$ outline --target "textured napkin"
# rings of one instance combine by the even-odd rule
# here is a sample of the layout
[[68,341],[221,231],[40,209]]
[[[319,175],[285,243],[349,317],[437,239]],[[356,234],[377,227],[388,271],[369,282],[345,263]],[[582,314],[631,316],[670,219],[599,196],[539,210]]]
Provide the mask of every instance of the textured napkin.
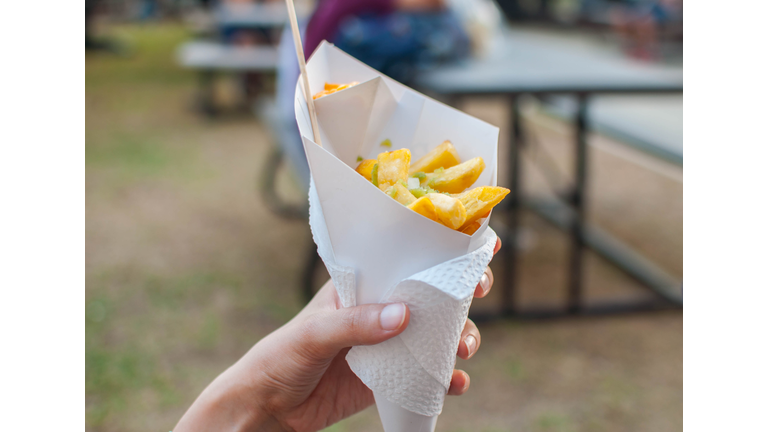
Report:
[[[492,257],[496,239],[496,233],[488,227],[478,249],[467,254],[437,265],[406,278],[389,289],[380,302],[403,302],[409,305],[411,314],[409,326],[401,335],[377,345],[353,347],[346,357],[351,369],[367,386],[392,402],[418,414],[432,416],[440,414],[455,364],[459,341],[473,296],[474,290]],[[328,270],[344,307],[354,306],[356,302],[355,269],[336,264],[321,206],[313,180],[310,184],[310,226],[320,256]]]

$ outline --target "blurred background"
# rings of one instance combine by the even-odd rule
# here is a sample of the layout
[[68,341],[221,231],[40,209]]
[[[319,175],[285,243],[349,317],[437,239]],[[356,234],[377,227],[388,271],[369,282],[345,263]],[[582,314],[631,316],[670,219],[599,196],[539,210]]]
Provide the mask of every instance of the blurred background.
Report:
[[[323,38],[399,80],[500,128],[500,184],[515,191],[496,212],[491,223],[506,245],[491,265],[497,280],[489,297],[474,302],[471,314],[482,331],[483,345],[474,359],[456,364],[471,375],[471,387],[465,397],[447,399],[437,431],[673,431],[682,429],[683,380],[683,335],[682,0],[320,0],[296,2],[308,54]],[[292,41],[283,38],[287,18],[284,2],[165,0],[86,0],[86,428],[90,431],[170,430],[205,386],[264,336],[289,320],[328,277],[316,256],[306,217],[307,172],[291,108],[297,71]],[[328,429],[334,431],[382,430],[374,406]]]

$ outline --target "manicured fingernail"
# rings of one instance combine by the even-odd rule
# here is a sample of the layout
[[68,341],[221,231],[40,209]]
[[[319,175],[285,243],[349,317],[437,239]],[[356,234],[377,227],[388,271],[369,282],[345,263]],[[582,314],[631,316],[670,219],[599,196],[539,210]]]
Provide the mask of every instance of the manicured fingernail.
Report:
[[488,276],[487,272],[484,272],[482,276],[480,281],[480,285],[482,289],[484,294],[488,292],[490,289],[490,280]]
[[468,356],[470,356],[474,353],[477,346],[477,342],[476,338],[472,335],[468,335],[464,340],[468,352]]
[[396,330],[403,324],[405,316],[405,305],[402,303],[394,303],[383,308],[380,314],[380,324],[383,330]]

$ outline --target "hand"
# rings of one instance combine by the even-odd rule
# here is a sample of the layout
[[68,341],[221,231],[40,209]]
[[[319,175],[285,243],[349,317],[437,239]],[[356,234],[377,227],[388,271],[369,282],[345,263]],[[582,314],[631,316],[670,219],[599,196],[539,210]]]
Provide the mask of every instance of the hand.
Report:
[[[173,432],[221,430],[244,431],[315,431],[326,427],[362,410],[374,403],[373,394],[348,367],[345,357],[351,346],[377,344],[400,334],[409,324],[409,311],[403,303],[363,305],[349,308],[342,308],[334,286],[329,280],[307,306],[289,322],[260,341],[241,359],[218,377],[206,388],[178,423]],[[481,341],[478,329],[471,320],[467,320],[458,349],[458,357],[468,359],[476,353]],[[469,377],[464,371],[454,370],[448,395],[461,395],[469,388]],[[494,280],[491,271],[488,267],[474,293],[474,297],[484,297],[490,290]],[[497,238],[494,254],[500,249],[501,243]]]

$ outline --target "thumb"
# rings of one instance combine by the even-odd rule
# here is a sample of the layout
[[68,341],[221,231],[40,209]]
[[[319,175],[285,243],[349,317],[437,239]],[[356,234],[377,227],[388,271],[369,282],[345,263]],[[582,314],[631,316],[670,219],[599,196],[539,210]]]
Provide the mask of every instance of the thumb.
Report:
[[407,327],[410,315],[408,307],[403,303],[393,303],[391,304],[368,304],[315,314],[307,317],[302,334],[302,338],[306,349],[318,358],[332,358],[342,349],[352,346],[377,344],[400,334]]

